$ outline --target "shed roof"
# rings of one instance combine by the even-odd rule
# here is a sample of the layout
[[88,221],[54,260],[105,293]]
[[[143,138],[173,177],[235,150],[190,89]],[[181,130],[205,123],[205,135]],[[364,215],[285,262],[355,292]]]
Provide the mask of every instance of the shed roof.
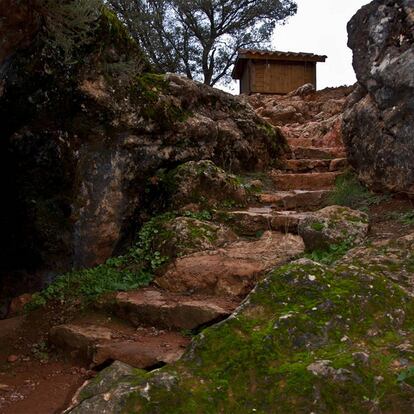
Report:
[[286,61],[309,62],[325,62],[328,56],[324,55],[317,55],[312,53],[294,52],[288,52],[264,50],[252,49],[240,49],[238,52],[238,56],[236,60],[232,75],[233,79],[239,79],[243,76],[243,71],[246,61],[250,59],[255,60]]

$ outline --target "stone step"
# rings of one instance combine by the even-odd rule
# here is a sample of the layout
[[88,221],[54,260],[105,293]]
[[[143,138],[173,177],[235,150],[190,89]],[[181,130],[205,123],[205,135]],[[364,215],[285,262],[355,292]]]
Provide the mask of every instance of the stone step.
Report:
[[177,332],[161,331],[149,328],[137,330],[125,327],[121,329],[117,326],[99,325],[80,323],[74,323],[56,326],[51,329],[49,336],[51,342],[74,358],[79,359],[94,366],[98,366],[111,361],[117,360],[141,369],[148,369],[177,361],[182,355],[191,340]]
[[309,213],[305,212],[301,212],[299,213],[295,211],[275,211],[272,216],[271,223],[272,229],[276,231],[288,232],[291,233],[298,234],[298,230],[299,224],[302,220],[309,216]]
[[300,173],[315,172],[342,171],[346,169],[348,165],[347,158],[340,158],[338,159],[289,159],[284,162],[283,169],[290,172]]
[[108,304],[113,312],[119,317],[130,322],[135,326],[155,326],[160,328],[173,329],[195,329],[224,319],[230,315],[238,306],[239,302],[229,299],[211,296],[193,295],[190,296],[171,293],[154,288],[146,288],[135,291],[118,293]]
[[316,147],[319,145],[316,145],[315,139],[311,138],[288,138],[287,140],[288,144],[291,148],[296,147]]
[[276,211],[269,207],[264,207],[262,208],[250,208],[246,210],[220,212],[222,213],[218,216],[234,229],[236,233],[242,236],[257,236],[260,232],[269,230],[278,231],[286,233],[298,233],[298,227],[300,220],[301,220],[308,216],[308,213],[298,213],[294,211]]
[[261,207],[259,208],[250,208],[246,210],[232,211],[220,211],[216,213],[214,218],[219,221],[221,221],[232,228],[239,236],[257,236],[260,231],[272,230],[271,224],[272,214],[272,207]]
[[346,152],[344,148],[340,147],[329,148],[313,147],[294,147],[294,146],[290,148],[292,152],[291,157],[293,159],[329,159],[342,158],[346,158]]
[[288,190],[325,190],[333,188],[337,177],[342,173],[340,172],[307,173],[301,174],[302,173],[281,174],[276,172],[272,172],[271,175],[272,180],[277,190],[281,191]]
[[262,204],[284,210],[313,210],[321,207],[325,205],[326,201],[330,194],[330,191],[326,190],[309,191],[299,190],[294,190],[292,191],[282,191],[267,193],[262,193],[258,195],[258,201]]

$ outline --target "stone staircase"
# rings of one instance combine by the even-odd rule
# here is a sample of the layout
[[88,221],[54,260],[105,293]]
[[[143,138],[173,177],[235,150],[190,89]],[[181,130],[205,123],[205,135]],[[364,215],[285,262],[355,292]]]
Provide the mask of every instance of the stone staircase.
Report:
[[76,319],[69,324],[56,326],[50,330],[50,340],[54,345],[68,353],[71,357],[88,363],[93,367],[98,367],[116,360],[129,364],[137,368],[152,369],[177,360],[184,352],[190,341],[189,333],[227,318],[240,303],[237,299],[203,295],[182,295],[163,291],[155,287],[149,287],[138,291],[122,292],[102,298],[96,305],[96,311]]
[[[279,169],[268,172],[266,189],[255,196],[249,208],[230,211],[220,211],[216,213],[215,220],[224,222],[234,229],[243,239],[215,251],[202,252],[178,259],[163,276],[156,279],[154,286],[136,291],[118,293],[102,299],[96,306],[96,311],[67,324],[54,327],[50,332],[50,341],[71,356],[85,361],[93,367],[103,366],[115,360],[127,363],[135,367],[150,370],[175,361],[181,357],[190,342],[189,334],[227,318],[237,307],[257,280],[258,276],[275,266],[290,260],[303,250],[301,237],[289,235],[289,233],[297,234],[299,222],[311,211],[323,206],[337,178],[347,166],[343,148],[318,148],[290,142],[292,151]],[[257,235],[264,232],[267,236],[257,241]],[[281,250],[272,256],[269,252],[274,253],[277,249]],[[228,286],[234,282],[233,290]]]

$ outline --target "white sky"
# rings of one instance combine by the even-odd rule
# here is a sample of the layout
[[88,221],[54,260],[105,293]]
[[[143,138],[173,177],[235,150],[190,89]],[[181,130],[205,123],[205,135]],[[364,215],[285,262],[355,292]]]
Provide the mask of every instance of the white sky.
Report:
[[[298,52],[309,52],[328,56],[326,63],[317,63],[318,79],[318,90],[327,87],[353,84],[356,80],[352,65],[352,52],[347,46],[347,34],[346,25],[355,13],[364,5],[370,3],[370,0],[296,0],[298,7],[298,13],[290,19],[285,26],[277,26],[271,47],[275,50]],[[231,88],[234,92],[238,92],[238,86]]]

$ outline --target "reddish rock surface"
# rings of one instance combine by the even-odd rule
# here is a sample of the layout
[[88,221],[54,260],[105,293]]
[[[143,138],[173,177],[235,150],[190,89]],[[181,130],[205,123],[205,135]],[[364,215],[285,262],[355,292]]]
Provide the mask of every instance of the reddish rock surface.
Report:
[[224,248],[208,252],[201,252],[178,259],[168,267],[164,273],[156,279],[156,283],[164,289],[175,292],[191,292],[231,296],[236,297],[243,297],[251,290],[258,279],[267,270],[285,263],[304,250],[302,238],[293,235],[273,232],[266,232],[259,240],[251,241],[239,241]]
[[118,315],[123,318],[130,321],[134,325],[156,326],[171,329],[194,329],[209,323],[223,319],[230,315],[237,306],[239,301],[224,298],[192,295],[188,296],[179,295],[152,288],[148,288],[133,292],[122,292],[117,294],[113,305],[111,306]]

